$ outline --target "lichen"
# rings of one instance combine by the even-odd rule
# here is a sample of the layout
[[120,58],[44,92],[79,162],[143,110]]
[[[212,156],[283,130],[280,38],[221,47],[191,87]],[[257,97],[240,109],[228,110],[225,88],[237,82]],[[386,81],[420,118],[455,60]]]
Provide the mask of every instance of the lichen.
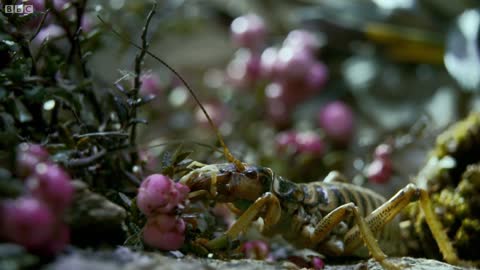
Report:
[[[477,255],[475,251],[480,244],[480,162],[480,158],[478,154],[480,149],[480,113],[473,113],[465,119],[453,125],[444,132],[438,136],[435,146],[424,169],[418,174],[421,181],[426,180],[426,185],[419,184],[429,191],[434,209],[447,231],[450,238],[462,259],[473,260]],[[417,250],[411,251],[416,253],[421,252],[425,253],[433,251],[433,256],[439,258],[438,249],[425,222],[425,218],[416,205],[407,209],[407,216],[414,225],[405,229],[410,230],[409,235],[415,235],[418,239]],[[431,160],[441,160],[446,157],[453,157],[455,166],[449,168],[440,166],[431,167]],[[425,170],[429,170],[429,179],[425,179]]]

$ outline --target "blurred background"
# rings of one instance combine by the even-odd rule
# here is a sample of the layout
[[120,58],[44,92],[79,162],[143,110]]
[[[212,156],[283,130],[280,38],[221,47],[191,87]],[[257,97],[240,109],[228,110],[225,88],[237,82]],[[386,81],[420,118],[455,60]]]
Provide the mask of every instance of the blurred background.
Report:
[[[267,166],[295,181],[307,181],[319,179],[332,169],[340,170],[360,183],[382,190],[387,182],[390,192],[399,189],[424,164],[425,154],[432,145],[435,137],[446,125],[478,108],[479,71],[478,38],[479,14],[474,1],[457,1],[453,2],[421,0],[375,1],[227,1],[203,0],[181,1],[158,1],[158,13],[154,16],[149,34],[151,51],[171,65],[190,83],[237,157],[247,162]],[[166,68],[148,56],[144,62],[149,84],[144,83],[144,93],[155,95],[155,100],[145,106],[142,112],[150,124],[141,127],[142,142],[153,145],[179,139],[193,148],[198,159],[224,163],[222,155],[195,143],[213,144],[216,140],[214,132],[185,88]],[[126,87],[133,79],[126,70],[131,70],[136,49],[107,32],[102,37],[102,48],[92,55],[89,64],[97,83],[104,87],[111,87],[113,81]],[[91,6],[127,38],[139,42],[140,31],[152,2],[112,0],[97,6]],[[382,144],[389,146],[393,159],[388,165],[377,161],[374,148]],[[157,156],[165,148],[158,147],[149,149],[149,155]],[[301,75],[313,67],[313,74]],[[93,23],[99,23],[94,16]]]

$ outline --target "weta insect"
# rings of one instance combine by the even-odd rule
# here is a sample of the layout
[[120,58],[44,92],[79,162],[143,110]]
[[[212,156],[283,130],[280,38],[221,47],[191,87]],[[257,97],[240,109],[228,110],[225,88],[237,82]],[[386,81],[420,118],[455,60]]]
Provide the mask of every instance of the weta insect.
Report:
[[[372,257],[387,268],[396,269],[394,265],[385,260],[387,258],[374,237],[379,235],[384,237],[398,228],[398,223],[391,222],[410,202],[419,201],[429,227],[445,260],[452,264],[460,263],[455,250],[433,211],[427,191],[410,183],[388,200],[371,190],[347,183],[346,179],[338,172],[331,172],[323,181],[298,184],[278,176],[269,168],[249,165],[234,158],[229,151],[207,113],[203,110],[224,149],[225,155],[230,163],[205,165],[194,161],[190,166],[193,170],[181,178],[179,182],[188,186],[191,191],[189,198],[194,199],[206,198],[218,202],[232,203],[235,208],[245,209],[233,225],[221,236],[208,242],[206,248],[215,249],[225,247],[229,240],[236,238],[260,217],[264,220],[261,232],[266,235],[281,234],[285,239],[299,247],[315,249],[323,254],[335,256],[362,255],[361,244],[364,243]],[[382,229],[389,232],[382,234]]]
[[[247,164],[236,159],[229,151],[216,127],[189,84],[172,68],[162,60],[147,50],[146,53],[164,65],[182,81],[204,113],[224,150],[225,156],[229,163],[205,165],[194,161],[189,167],[193,170],[178,180],[191,189],[190,200],[207,199],[216,202],[230,202],[236,207],[244,210],[234,224],[221,236],[208,242],[205,246],[210,249],[219,249],[225,247],[229,240],[235,239],[257,219],[262,218],[264,222],[262,232],[268,235],[280,234],[297,246],[312,248],[331,256],[361,255],[361,245],[364,243],[372,257],[387,268],[397,268],[387,261],[387,257],[376,241],[376,236],[385,236],[381,230],[393,230],[397,224],[392,222],[396,215],[411,202],[419,201],[429,227],[445,260],[449,263],[455,264],[461,263],[450,241],[433,211],[427,191],[417,187],[413,184],[409,184],[388,200],[370,190],[350,184],[337,172],[330,173],[323,181],[301,184],[294,183],[275,174],[271,169]],[[129,40],[127,41],[137,48],[143,49]]]

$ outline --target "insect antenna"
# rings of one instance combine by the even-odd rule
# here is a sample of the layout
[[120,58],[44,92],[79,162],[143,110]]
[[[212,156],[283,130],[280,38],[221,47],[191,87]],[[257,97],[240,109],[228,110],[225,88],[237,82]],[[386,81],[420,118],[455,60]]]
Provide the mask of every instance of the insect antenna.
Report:
[[[145,53],[151,57],[159,62],[168,69],[183,83],[194,99],[199,106],[203,113],[206,117],[211,127],[214,131],[222,147],[225,158],[230,162],[234,164],[237,169],[241,172],[245,170],[244,164],[239,160],[235,158],[226,145],[217,127],[213,122],[211,118],[194,91],[187,82],[176,70],[163,60],[148,50],[145,50]],[[101,16],[97,15],[98,19],[114,33],[116,37],[128,43],[134,47],[140,50],[144,50],[143,48],[135,43],[131,40],[123,36],[116,30],[102,19]]]

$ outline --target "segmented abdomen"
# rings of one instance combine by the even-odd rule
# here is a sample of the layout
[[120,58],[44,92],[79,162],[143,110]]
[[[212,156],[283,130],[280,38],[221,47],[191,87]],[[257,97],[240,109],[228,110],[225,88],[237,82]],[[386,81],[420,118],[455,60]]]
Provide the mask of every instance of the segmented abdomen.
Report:
[[324,213],[328,213],[339,206],[347,203],[352,202],[358,207],[362,216],[366,216],[386,201],[384,197],[368,189],[351,184],[336,182],[329,183],[321,182],[312,182],[314,183],[300,184],[304,192],[304,197],[303,204],[309,207],[317,208]]

